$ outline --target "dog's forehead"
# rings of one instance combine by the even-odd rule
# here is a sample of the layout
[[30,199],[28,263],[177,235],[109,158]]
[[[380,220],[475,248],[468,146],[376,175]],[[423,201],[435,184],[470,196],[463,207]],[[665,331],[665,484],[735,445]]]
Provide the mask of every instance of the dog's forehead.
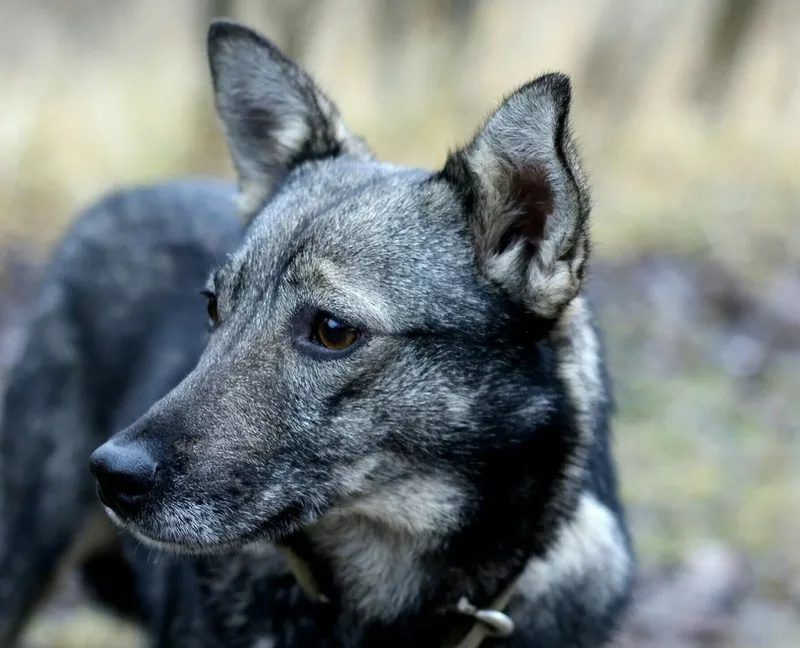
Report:
[[373,162],[336,161],[331,163],[317,163],[286,182],[251,224],[244,244],[233,256],[227,272],[258,276],[265,281],[282,276],[288,271],[306,271],[318,261],[336,265],[340,268],[378,274],[390,273],[455,272],[468,277],[475,264],[466,223],[455,195],[440,184],[431,181],[432,175],[429,171]]
[[430,172],[424,170],[401,167],[379,162],[337,161],[316,163],[304,169],[284,184],[252,225],[253,236],[261,244],[276,248],[285,248],[288,240],[298,241],[312,235],[316,246],[335,246],[349,242],[340,240],[345,234],[353,244],[353,238],[362,239],[379,238],[386,244],[392,244],[391,236],[396,222],[404,222],[409,225],[418,220],[425,210],[425,199]]

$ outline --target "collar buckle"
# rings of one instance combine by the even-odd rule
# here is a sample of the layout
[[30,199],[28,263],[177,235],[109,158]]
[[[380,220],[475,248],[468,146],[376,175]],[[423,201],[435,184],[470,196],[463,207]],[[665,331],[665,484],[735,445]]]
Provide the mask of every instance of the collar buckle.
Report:
[[467,616],[469,616],[482,623],[489,631],[489,636],[501,638],[510,636],[514,631],[515,626],[513,620],[502,611],[495,609],[480,609],[475,606],[465,597],[461,597],[456,606],[456,611]]

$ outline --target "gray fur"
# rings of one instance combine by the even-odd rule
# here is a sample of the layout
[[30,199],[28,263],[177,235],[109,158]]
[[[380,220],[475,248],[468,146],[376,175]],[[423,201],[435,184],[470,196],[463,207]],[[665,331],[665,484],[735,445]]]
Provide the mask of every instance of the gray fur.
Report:
[[[93,453],[92,464],[109,517],[133,538],[165,553],[155,565],[129,552],[154,646],[439,646],[450,631],[467,629],[471,620],[441,611],[464,597],[486,605],[514,578],[523,575],[508,611],[519,625],[512,638],[492,645],[599,647],[612,636],[629,596],[633,559],[610,450],[610,399],[600,342],[581,288],[588,256],[586,183],[568,129],[570,93],[567,77],[549,74],[510,94],[464,149],[454,152],[440,171],[404,168],[374,159],[345,128],[335,107],[309,78],[262,37],[230,22],[217,22],[210,28],[209,51],[218,108],[239,176],[239,214],[248,226],[242,238],[210,267],[206,288],[216,306],[216,321],[203,345],[170,337],[176,349],[187,348],[185,371],[169,371],[171,379],[158,381],[158,360],[132,382],[151,386],[147,406],[97,432],[122,429]],[[135,317],[154,280],[139,281],[137,268],[154,260],[129,253],[118,258],[127,267],[111,280],[131,302],[118,307],[119,316]],[[310,563],[330,602],[311,602],[298,589],[275,547],[286,544]],[[313,334],[315,322],[326,313],[361,332],[352,346],[342,351],[325,350]],[[160,324],[148,327],[151,337],[178,331],[164,316],[187,311],[183,304],[163,304]],[[182,223],[196,213],[166,208],[151,216]],[[109,288],[90,286],[96,305]],[[82,249],[84,237],[74,234],[70,244]],[[232,208],[214,215],[231,219]],[[71,361],[84,365],[80,350]]]

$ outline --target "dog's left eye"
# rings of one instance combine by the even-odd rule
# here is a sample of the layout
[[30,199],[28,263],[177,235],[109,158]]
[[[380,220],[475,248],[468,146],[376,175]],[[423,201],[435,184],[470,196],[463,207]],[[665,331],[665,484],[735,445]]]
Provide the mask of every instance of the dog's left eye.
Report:
[[217,298],[215,293],[209,290],[204,290],[200,292],[207,299],[207,311],[209,319],[209,328],[212,330],[218,326],[218,317]]
[[320,313],[315,319],[311,328],[311,340],[315,343],[328,349],[338,351],[343,350],[349,347],[357,341],[360,335],[360,331],[341,322],[329,314],[325,313]]

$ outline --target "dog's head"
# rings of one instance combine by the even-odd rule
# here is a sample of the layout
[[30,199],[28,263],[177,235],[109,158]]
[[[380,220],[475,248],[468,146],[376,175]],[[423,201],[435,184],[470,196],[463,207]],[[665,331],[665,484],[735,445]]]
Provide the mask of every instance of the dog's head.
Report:
[[549,335],[581,288],[587,256],[588,194],[569,131],[570,83],[564,75],[550,74],[528,83],[506,98],[465,147],[452,153],[437,172],[397,167],[377,160],[343,122],[336,107],[311,79],[260,35],[229,21],[213,23],[208,42],[216,104],[239,178],[239,211],[249,224],[243,244],[211,277],[206,288],[212,332],[195,370],[139,420],[98,449],[91,459],[102,497],[115,519],[147,542],[187,550],[208,551],[284,534],[335,510],[359,510],[363,515],[390,516],[390,523],[417,529],[462,520],[471,491],[491,462],[523,460],[544,500],[549,483],[578,460],[578,437],[548,433],[566,398]]

